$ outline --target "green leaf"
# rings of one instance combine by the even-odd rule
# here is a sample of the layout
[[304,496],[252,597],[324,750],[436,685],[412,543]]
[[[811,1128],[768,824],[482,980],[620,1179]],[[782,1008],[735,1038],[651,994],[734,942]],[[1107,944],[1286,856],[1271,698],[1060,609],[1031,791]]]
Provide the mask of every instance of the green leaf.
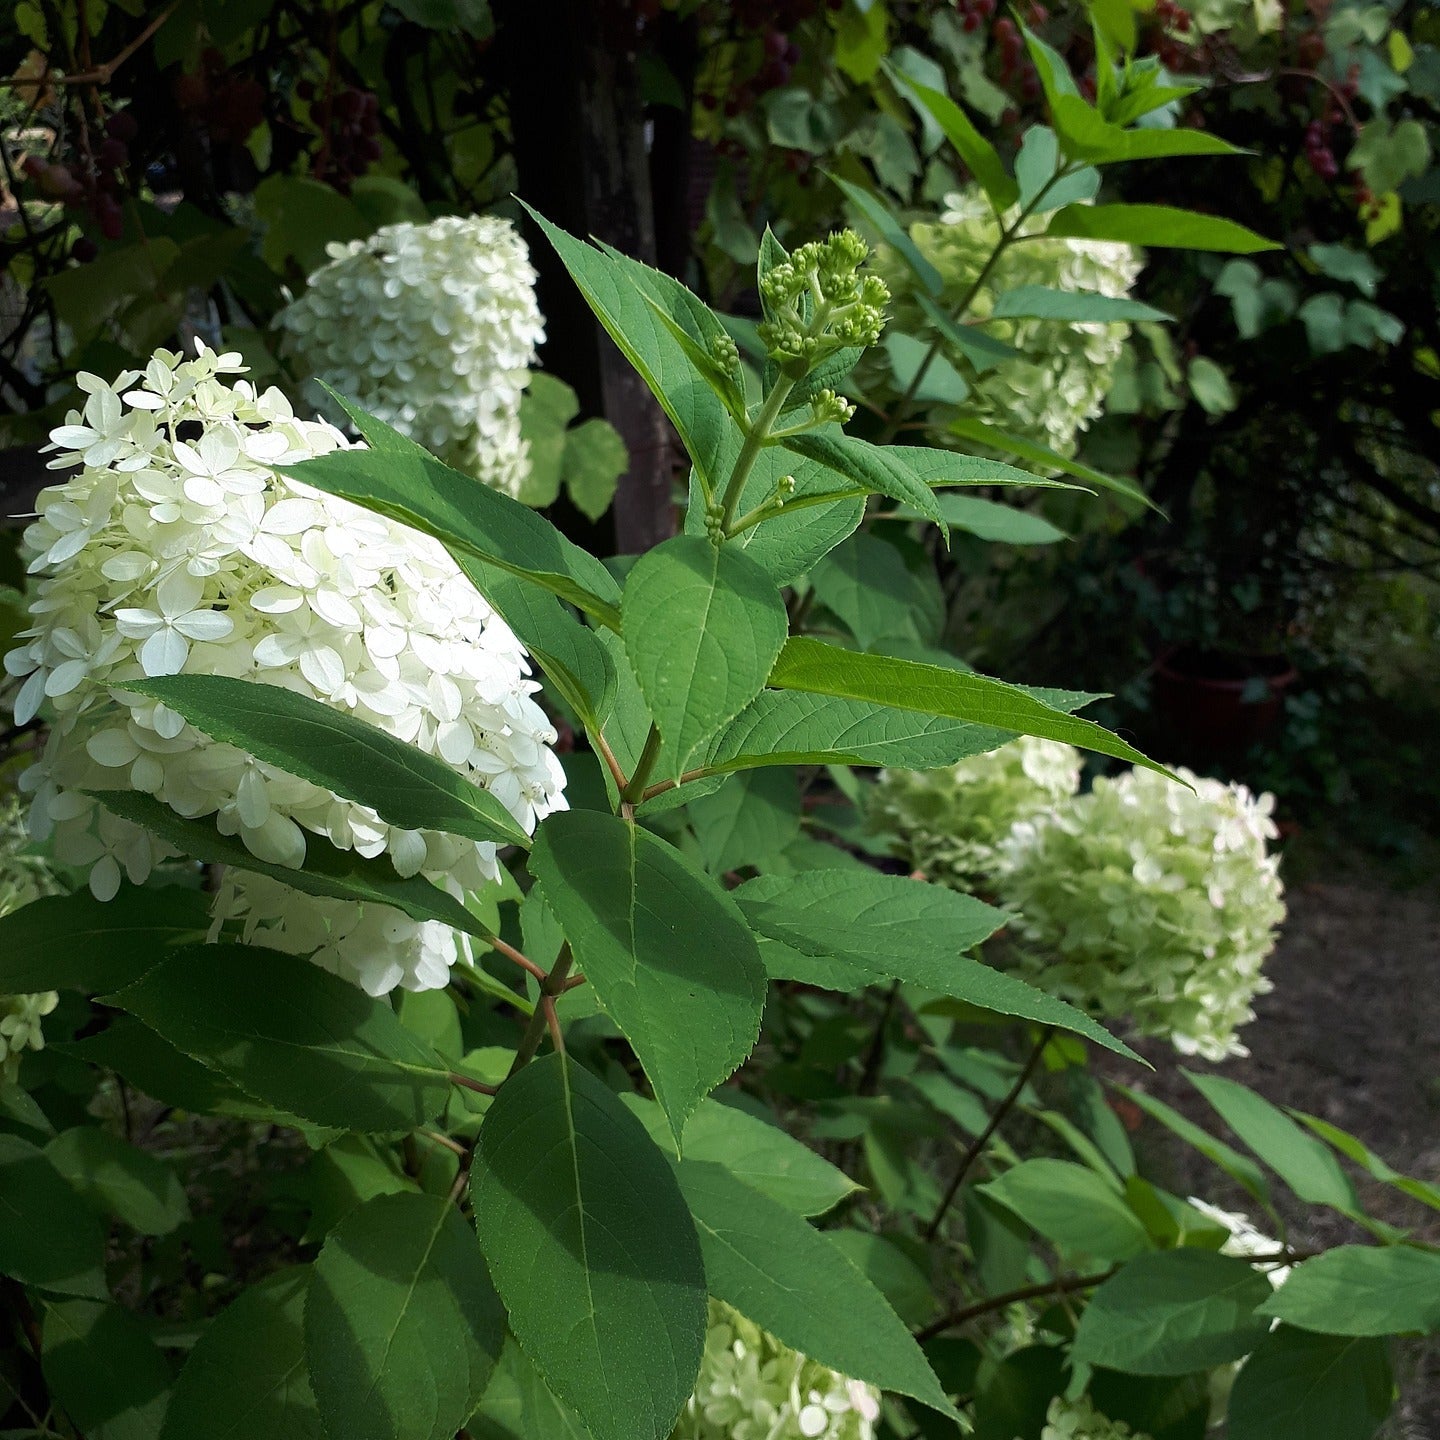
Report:
[[118,687],[154,697],[212,738],[236,746],[261,760],[373,810],[387,823],[407,829],[447,831],[477,841],[529,847],[529,836],[499,801],[439,759],[323,702],[280,687],[219,675],[179,675],[128,682]]
[[1305,1126],[1363,1169],[1374,1178],[1397,1189],[1431,1208],[1440,1209],[1440,1187],[1396,1171],[1354,1136],[1322,1119],[1298,1110],[1291,1110],[1291,1114]]
[[1082,1314],[1071,1352],[1075,1361],[1132,1374],[1173,1376],[1216,1367],[1244,1357],[1268,1332],[1268,1322],[1256,1317],[1256,1308],[1272,1295],[1269,1280],[1246,1260],[1198,1249],[1183,1249],[1138,1256],[1096,1290]]
[[937,269],[923,254],[893,215],[884,201],[869,192],[837,175],[827,172],[828,177],[840,190],[885,244],[895,251],[912,271],[923,289],[936,296],[942,292],[944,281]]
[[689,803],[689,813],[706,869],[716,877],[743,866],[765,867],[799,836],[801,827],[801,800],[795,771],[778,768],[740,774],[728,780],[715,794],[699,797]]
[[197,891],[174,887],[144,889],[125,885],[109,903],[96,900],[87,889],[67,895],[42,897],[0,917],[0,994],[24,994],[55,989],[74,989],[93,994],[122,985],[142,974],[165,947],[202,940],[209,926],[209,897]]
[[189,1204],[177,1175],[168,1164],[96,1125],[81,1125],[63,1132],[46,1145],[46,1154],[54,1168],[74,1186],[77,1192],[101,1212],[114,1215],[142,1235],[164,1236],[191,1218]]
[[694,364],[661,315],[686,332],[706,352],[712,337],[724,331],[717,317],[680,283],[616,252],[598,249],[566,233],[526,206],[555,249],[590,308],[665,411],[713,491],[716,481],[712,460],[734,422],[706,376]]
[[943,524],[930,488],[911,470],[904,448],[877,446],[836,429],[827,428],[789,437],[782,442],[781,448],[815,461],[868,493],[884,495],[912,506],[937,524]]
[[447,1197],[404,1193],[380,1195],[353,1211],[330,1233],[314,1266],[304,1314],[305,1350],[311,1384],[327,1430],[352,1440],[451,1440],[479,1403],[506,1335],[504,1312],[468,1225]]
[[1153,248],[1174,248],[1242,254],[1276,250],[1283,247],[1228,219],[1165,206],[1142,204],[1116,204],[1094,205],[1076,204],[1067,206],[1055,213],[1045,232],[1046,236],[1112,241]]
[[41,1150],[16,1136],[0,1132],[0,1273],[39,1289],[99,1299],[107,1295],[103,1271],[103,1234],[96,1218]]
[[967,381],[941,353],[933,352],[930,344],[893,328],[884,335],[882,344],[889,358],[891,373],[899,391],[910,395],[913,401],[922,404],[959,405],[970,395],[970,387]]
[[1014,1351],[984,1370],[975,1402],[974,1440],[1039,1440],[1046,1425],[1046,1415],[1052,1400],[1065,1389],[1063,1350],[1056,1346],[1036,1344]]
[[537,583],[608,626],[618,629],[618,586],[601,563],[566,539],[552,524],[521,503],[449,467],[416,444],[332,391],[370,448],[345,449],[278,468],[281,473],[427,533],[457,553],[471,555],[506,572]]
[[792,1212],[738,1180],[718,1165],[685,1159],[679,1165],[680,1184],[696,1222],[710,1292],[791,1347],[845,1375],[918,1400],[941,1413],[956,1416],[921,1350],[878,1289],[841,1251]]
[[53,1398],[87,1440],[152,1440],[159,1432],[168,1401],[172,1377],[170,1367],[139,1319],[117,1306],[84,1300],[69,1300],[45,1305],[42,1333],[41,1369]]
[[708,764],[719,771],[742,770],[766,765],[839,764],[930,769],[993,750],[1015,738],[1014,732],[880,704],[795,691],[765,691],[720,735]]
[[1114,323],[1130,321],[1168,321],[1174,317],[1130,297],[1113,297],[1094,292],[1062,291],[1039,285],[1024,285],[1004,292],[998,298],[989,318],[996,319],[1030,318],[1071,323]]
[[1345,1244],[1295,1266],[1282,1287],[1261,1306],[1260,1312],[1303,1330],[1346,1336],[1376,1336],[1413,1331],[1430,1332],[1440,1329],[1440,1254],[1404,1246],[1375,1247]]
[[1328,1205],[1344,1213],[1355,1214],[1359,1208],[1354,1188],[1332,1153],[1321,1142],[1308,1135],[1283,1112],[1243,1085],[1217,1076],[1188,1072],[1183,1073],[1242,1141],[1291,1188],[1298,1197],[1308,1203]]
[[[799,1215],[821,1215],[859,1189],[859,1185],[788,1132],[736,1106],[707,1097],[686,1124],[683,1139],[685,1159],[722,1165],[738,1180]],[[639,1117],[656,1144],[674,1160],[680,1158],[659,1106],[632,1093],[623,1095],[621,1100]]]
[[1213,1136],[1165,1103],[1146,1093],[1123,1086],[1117,1086],[1124,1096],[1231,1177],[1267,1209],[1271,1209],[1269,1185],[1263,1170],[1252,1160]]
[[789,631],[786,611],[777,586],[756,562],[733,545],[717,546],[699,537],[678,535],[642,555],[627,578],[622,605],[623,633],[628,657],[660,732],[672,747],[673,778],[687,768],[694,754],[759,693]]
[[[963,417],[950,422],[947,428],[954,434],[1004,450],[1029,463],[1068,474],[1098,489],[1111,491],[1153,509],[1157,508],[1145,493],[1127,480],[1107,474],[1028,439],[999,429],[984,422]],[[1037,479],[1031,483],[1044,484],[1048,482]]]
[[704,1267],[694,1226],[671,1168],[637,1121],[608,1088],[561,1053],[534,1061],[503,1085],[485,1118],[472,1164],[471,1193],[480,1245],[519,1342],[555,1395],[575,1409],[598,1440],[665,1440],[692,1390],[703,1350],[707,1309]]
[[185,1053],[220,1072],[247,1093],[319,1125],[376,1132],[413,1129],[438,1115],[449,1095],[448,1069],[437,1055],[405,1029],[390,1007],[305,959],[256,947],[224,943],[180,949],[107,1001],[135,1015]]
[[1384,1342],[1380,1339],[1324,1336],[1282,1326],[1263,1339],[1240,1370],[1229,1398],[1226,1433],[1229,1440],[1368,1440],[1391,1409],[1393,1380]]
[[[1018,508],[970,496],[943,494],[937,497],[943,516],[952,528],[970,533],[985,541],[1015,545],[1045,545],[1069,539],[1067,534],[1040,516]],[[903,508],[893,513],[894,518],[909,519],[919,517]]]
[[530,865],[600,1002],[634,1048],[677,1137],[701,1099],[742,1064],[757,1039],[766,982],[756,943],[734,901],[669,845],[630,822],[593,811],[569,811],[548,817],[538,832]]
[[284,1270],[246,1289],[205,1328],[178,1377],[160,1440],[304,1440],[328,1440],[307,1377],[301,1316],[311,1269],[307,1266]]
[[223,836],[210,822],[185,818],[152,796],[132,791],[90,791],[109,811],[151,831],[182,854],[205,864],[230,865],[271,877],[307,894],[392,906],[417,920],[433,920],[485,939],[490,933],[460,902],[421,876],[401,878],[387,859],[366,859],[353,851],[342,851],[321,836],[307,833],[305,869],[295,870],[261,860],[252,854],[238,837]]
[[476,1440],[594,1440],[590,1433],[574,1413],[555,1397],[514,1339],[510,1337],[506,1341],[499,1364],[479,1410],[467,1427]]
[[625,444],[618,431],[604,419],[592,417],[573,427],[565,437],[564,460],[564,477],[567,494],[580,512],[593,521],[598,521],[612,503],[620,477],[626,470],[629,458]]
[[1018,188],[994,148],[980,133],[963,109],[942,92],[891,70],[890,77],[902,94],[913,96],[938,125],[966,167],[981,185],[997,214],[1007,210],[1018,198]]
[[1151,1242],[1143,1224],[1112,1185],[1095,1172],[1076,1163],[1046,1158],[1025,1160],[979,1188],[982,1192],[1015,1214],[1040,1235],[1066,1252],[1102,1260],[1125,1260],[1151,1249]]
[[937,643],[944,621],[944,599],[929,561],[922,570],[912,570],[896,547],[866,531],[851,536],[822,560],[809,577],[814,595],[843,623],[863,649],[882,648],[881,641],[894,640],[917,645]]
[[846,651],[807,637],[790,637],[769,677],[769,686],[895,706],[1065,742],[1138,765],[1166,776],[1169,772],[1094,722],[1060,712],[1016,687],[981,675],[892,657]]
[[1134,161],[1220,155],[1238,155],[1248,153],[1213,135],[1187,127],[1166,128],[1151,126],[1127,129],[1106,120],[1079,96],[1056,96],[1051,112],[1065,155],[1101,165]]
[[772,978],[791,978],[842,990],[895,978],[991,1010],[1075,1031],[1122,1055],[1133,1053],[1083,1013],[1011,976],[964,955],[1007,921],[1007,915],[971,897],[906,877],[838,870],[814,870],[792,877],[760,876],[733,892],[749,924],[770,942],[762,951]]

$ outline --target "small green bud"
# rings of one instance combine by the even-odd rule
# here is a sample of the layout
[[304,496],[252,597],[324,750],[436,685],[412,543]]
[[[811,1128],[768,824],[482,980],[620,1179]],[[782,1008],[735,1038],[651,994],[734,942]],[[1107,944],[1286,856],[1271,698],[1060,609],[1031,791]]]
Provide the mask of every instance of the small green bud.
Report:
[[727,333],[722,332],[713,337],[709,348],[711,357],[722,372],[733,377],[738,377],[740,373],[740,360],[738,348],[732,337]]
[[810,406],[813,419],[817,425],[832,423],[844,424],[854,415],[855,407],[830,389],[823,389],[810,398]]

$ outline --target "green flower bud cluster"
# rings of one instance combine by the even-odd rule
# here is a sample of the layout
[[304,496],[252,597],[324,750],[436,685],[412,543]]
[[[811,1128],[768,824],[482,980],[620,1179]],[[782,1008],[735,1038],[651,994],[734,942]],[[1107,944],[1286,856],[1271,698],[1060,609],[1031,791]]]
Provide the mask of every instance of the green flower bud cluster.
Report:
[[1148,1440],[1148,1437],[1134,1431],[1125,1423],[1111,1420],[1096,1409],[1087,1395],[1071,1400],[1059,1395],[1049,1405],[1041,1440]]
[[889,289],[877,276],[860,273],[869,249],[859,236],[849,230],[833,234],[824,241],[808,242],[763,275],[759,282],[768,317],[758,329],[769,356],[791,375],[802,376],[840,348],[875,345],[884,326]]
[[709,345],[710,356],[722,373],[737,379],[741,377],[740,357],[738,347],[732,337],[728,333],[722,332],[714,336]]
[[830,389],[822,389],[810,398],[810,408],[813,421],[816,426],[832,423],[844,424],[855,414],[855,406]]

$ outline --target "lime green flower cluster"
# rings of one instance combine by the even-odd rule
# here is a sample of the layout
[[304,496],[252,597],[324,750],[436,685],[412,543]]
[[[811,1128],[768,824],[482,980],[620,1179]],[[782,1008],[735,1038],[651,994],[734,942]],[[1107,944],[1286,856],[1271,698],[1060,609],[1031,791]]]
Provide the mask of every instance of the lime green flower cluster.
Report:
[[873,1440],[880,1411],[879,1393],[873,1386],[847,1378],[789,1348],[727,1306],[712,1300],[704,1355],[694,1391],[670,1440]]
[[1047,1412],[1045,1426],[1041,1433],[1041,1440],[1149,1440],[1125,1423],[1112,1420],[1096,1410],[1088,1395],[1071,1401],[1058,1395],[1051,1403]]
[[840,348],[873,346],[883,329],[890,293],[885,283],[873,274],[860,274],[869,248],[855,232],[847,230],[830,235],[824,242],[807,242],[761,276],[759,285],[767,317],[757,329],[768,354],[791,378],[803,376]]
[[998,749],[966,759],[953,766],[929,771],[883,770],[868,795],[868,816],[872,830],[893,836],[894,853],[931,880],[962,892],[976,889],[995,864],[996,848],[1016,822],[1036,816],[1076,793],[1082,768],[1079,753],[1070,745],[1025,736]]
[[1012,828],[1000,846],[994,886],[1004,903],[1018,913],[1019,966],[1032,982],[1102,1017],[1129,1017],[1142,1034],[1169,1039],[1180,1052],[1215,1060],[1246,1053],[1235,1032],[1254,1017],[1251,1000],[1272,987],[1261,972],[1285,913],[1277,858],[1266,851],[1277,832],[1271,816],[1274,798],[1179,770],[1191,789],[1148,770],[1129,771]]
[[[44,895],[56,893],[62,888],[47,861],[33,852],[19,804],[0,802],[0,917]],[[14,1082],[24,1050],[42,1050],[44,1043],[41,1021],[56,1008],[58,996],[55,992],[0,996],[0,1080]]]
[[[1073,454],[1081,434],[1100,413],[1130,332],[1126,323],[1075,323],[1028,318],[990,320],[1001,295],[1027,285],[1068,292],[1097,292],[1111,298],[1127,296],[1143,265],[1142,253],[1125,244],[1045,236],[1048,215],[1035,216],[1020,227],[1024,240],[1005,249],[976,290],[975,284],[1001,240],[1001,222],[977,187],[948,196],[939,223],[919,223],[911,228],[912,239],[943,277],[942,305],[949,311],[965,303],[965,321],[984,322],[983,333],[1021,352],[981,374],[953,345],[944,353],[969,384],[970,392],[961,404],[963,414],[1035,441],[1067,456]],[[879,265],[896,296],[895,326],[923,336],[933,328],[921,309],[913,277],[893,252],[885,251]]]

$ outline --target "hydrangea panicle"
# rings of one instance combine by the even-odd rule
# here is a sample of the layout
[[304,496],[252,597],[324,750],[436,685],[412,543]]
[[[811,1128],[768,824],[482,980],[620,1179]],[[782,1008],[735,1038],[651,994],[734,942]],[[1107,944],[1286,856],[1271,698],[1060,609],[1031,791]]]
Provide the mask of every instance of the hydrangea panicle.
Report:
[[1277,855],[1267,854],[1267,842],[1278,834],[1271,815],[1274,799],[1179,768],[1176,772],[1192,789],[1146,769],[1097,780],[1092,790],[1014,826],[999,848],[995,887],[1006,904],[1018,912],[1019,965],[1033,983],[1101,1016],[1130,1018],[1142,1034],[1169,1039],[1180,1052],[1215,1060],[1246,1053],[1236,1032],[1254,1017],[1250,1002],[1271,987],[1261,972],[1285,913]]
[[1047,1411],[1045,1425],[1041,1433],[1041,1440],[1149,1440],[1148,1436],[1135,1431],[1123,1422],[1112,1420],[1096,1409],[1088,1394],[1072,1400],[1059,1395],[1051,1401]]
[[868,1384],[847,1378],[789,1348],[726,1305],[711,1300],[705,1349],[695,1387],[670,1440],[873,1440],[880,1412],[880,1392]]
[[528,451],[520,431],[519,402],[545,328],[534,295],[535,274],[524,242],[507,219],[489,216],[444,216],[424,224],[406,223],[384,226],[366,239],[329,244],[330,262],[309,276],[305,290],[276,317],[287,349],[317,377],[456,467],[514,496],[528,472]]
[[994,865],[995,847],[1016,821],[1033,816],[1076,792],[1082,767],[1079,752],[1069,745],[1032,737],[1022,737],[995,750],[965,759],[952,766],[927,771],[883,770],[866,796],[871,829],[893,834],[897,854],[931,880],[958,890],[971,891]]
[[[22,807],[13,800],[0,802],[0,917],[8,914],[42,896],[59,892],[62,888],[46,858],[33,852],[24,823]],[[53,991],[14,995],[0,995],[0,1081],[15,1082],[23,1051],[44,1049],[43,1020],[58,1005],[58,993]]]
[[[325,422],[299,420],[282,394],[237,380],[241,358],[201,348],[194,360],[159,351],[143,373],[127,372],[112,385],[85,375],[86,405],[54,432],[52,467],[71,472],[43,494],[24,542],[34,580],[31,619],[4,665],[21,683],[14,708],[21,723],[45,707],[50,729],[39,761],[24,776],[32,835],[51,838],[58,861],[88,868],[90,889],[102,900],[114,896],[124,876],[139,884],[168,852],[145,831],[105,810],[85,792],[127,788],[150,794],[187,818],[207,817],[261,860],[293,868],[303,864],[308,834],[367,857],[388,856],[400,875],[427,875],[459,899],[499,878],[496,848],[446,834],[395,829],[369,810],[205,736],[163,705],[113,686],[133,678],[184,673],[219,674],[286,688],[346,711],[443,760],[491,791],[527,830],[563,803],[563,777],[523,648],[437,541],[390,520],[277,474],[273,466],[346,447],[344,436]],[[444,926],[414,921],[388,908],[321,901],[248,873],[230,872],[217,897],[216,923],[234,916],[269,945],[314,956],[371,992],[442,987],[469,943]]]

